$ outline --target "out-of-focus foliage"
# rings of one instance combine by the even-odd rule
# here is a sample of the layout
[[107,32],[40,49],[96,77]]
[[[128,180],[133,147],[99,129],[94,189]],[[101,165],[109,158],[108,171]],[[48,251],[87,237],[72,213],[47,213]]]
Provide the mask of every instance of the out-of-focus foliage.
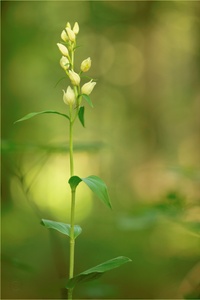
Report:
[[2,1],[2,195],[2,299],[58,299],[66,297],[66,289],[68,262],[68,240],[58,232],[50,231],[39,224],[42,218],[68,223],[70,209],[68,185],[69,172],[68,157],[68,120],[51,115],[44,115],[13,125],[15,121],[32,111],[54,110],[67,114],[66,106],[62,100],[62,89],[66,90],[68,83],[63,77],[63,72],[59,64],[60,55],[56,47],[62,29],[68,21],[73,23],[77,20],[80,26],[79,41],[75,62],[78,68],[82,61],[90,56],[92,60],[91,76],[98,82],[91,97],[95,108],[85,106],[85,128],[77,123],[75,138],[75,171],[77,176],[86,177],[91,174],[99,175],[107,184],[113,207],[112,214],[101,202],[95,201],[87,187],[81,186],[78,192],[76,221],[84,229],[77,243],[75,270],[77,274],[94,265],[119,255],[130,257],[132,262],[113,272],[108,273],[92,284],[83,284],[77,289],[75,297],[93,299],[109,298],[200,299],[199,283],[200,207],[200,120],[199,115],[200,83],[200,3],[193,1]]

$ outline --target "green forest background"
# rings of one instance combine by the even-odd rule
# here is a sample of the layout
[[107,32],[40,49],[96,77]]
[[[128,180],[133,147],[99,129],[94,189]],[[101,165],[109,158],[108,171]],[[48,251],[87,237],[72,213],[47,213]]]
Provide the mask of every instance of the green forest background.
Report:
[[60,42],[60,34],[68,21],[72,24],[77,21],[80,27],[75,63],[78,68],[82,60],[90,56],[92,60],[92,67],[88,74],[97,80],[97,84],[91,96],[94,105],[93,109],[86,104],[86,129],[77,123],[75,127],[75,174],[84,177],[94,174],[101,177],[107,184],[113,207],[111,212],[84,186],[79,188],[75,221],[84,229],[77,241],[75,273],[78,273],[109,259],[121,255],[130,257],[132,262],[106,274],[97,281],[80,285],[73,296],[79,299],[200,299],[200,187],[200,35],[200,2],[193,1],[1,1],[2,21],[2,238],[2,299],[62,299],[66,297],[65,283],[68,272],[68,239],[59,233],[48,230],[40,225],[41,218],[64,222],[69,222],[70,201],[67,181],[69,177],[68,134],[68,123],[62,118],[52,115],[41,116],[22,123],[12,124],[18,119],[30,112],[52,109],[65,113],[67,108],[62,99],[62,89],[66,89],[69,83],[61,78],[65,75],[59,64],[60,54],[55,43]]

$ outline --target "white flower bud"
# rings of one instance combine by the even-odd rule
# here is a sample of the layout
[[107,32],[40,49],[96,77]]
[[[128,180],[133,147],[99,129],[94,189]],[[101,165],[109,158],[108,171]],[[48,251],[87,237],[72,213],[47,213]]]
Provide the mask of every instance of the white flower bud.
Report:
[[72,84],[76,86],[78,86],[80,83],[80,76],[72,70],[69,70],[69,77],[71,81]]
[[71,24],[68,22],[67,21],[66,27],[71,29]]
[[79,32],[79,26],[77,22],[76,21],[73,28],[73,32],[77,35]]
[[96,82],[92,82],[92,79],[91,81],[83,85],[81,89],[81,93],[84,94],[89,95],[92,91],[94,88],[96,84]]
[[63,30],[61,34],[61,39],[65,42],[69,41],[68,40],[68,37],[65,30]]
[[64,89],[63,91],[63,99],[64,103],[68,105],[72,105],[75,104],[76,98],[74,91],[69,85],[65,93]]
[[57,45],[61,53],[65,56],[69,56],[69,54],[68,50],[63,44],[57,43]]
[[75,33],[74,34],[73,30],[69,29],[71,28],[66,27],[66,30],[70,41],[75,42],[76,38]]
[[68,58],[64,56],[62,56],[62,58],[60,60],[60,64],[63,69],[66,70],[69,68],[70,64]]
[[86,72],[90,69],[91,65],[91,60],[89,56],[88,58],[83,61],[82,61],[81,65],[80,69],[81,67],[81,71]]

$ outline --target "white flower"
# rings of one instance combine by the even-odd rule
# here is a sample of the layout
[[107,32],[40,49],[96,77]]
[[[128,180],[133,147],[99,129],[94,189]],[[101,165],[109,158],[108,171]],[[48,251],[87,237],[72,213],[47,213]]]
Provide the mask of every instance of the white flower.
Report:
[[63,91],[63,99],[64,103],[68,105],[72,105],[75,104],[76,98],[74,91],[69,85],[65,93],[64,89]]
[[66,27],[70,28],[71,30],[71,24],[68,22],[67,21]]
[[62,56],[62,58],[60,60],[60,64],[63,69],[66,70],[69,68],[70,64],[68,58],[64,56]]
[[78,86],[80,83],[80,77],[77,73],[72,70],[69,70],[69,77],[71,81],[72,84],[76,86]]
[[57,43],[57,45],[61,53],[65,56],[69,56],[69,54],[68,50],[63,44]]
[[81,93],[84,94],[89,95],[92,91],[94,88],[96,84],[96,82],[92,82],[92,80],[89,82],[84,84],[81,89]]
[[76,21],[73,28],[73,32],[77,35],[79,31],[79,26],[77,22]]
[[91,60],[89,56],[88,58],[83,61],[82,61],[81,65],[80,69],[81,67],[81,71],[86,72],[90,69],[91,65]]
[[61,39],[65,42],[69,41],[68,40],[68,37],[65,30],[63,30],[61,34]]
[[71,28],[66,27],[66,30],[70,41],[75,42],[76,38],[76,36],[74,32],[72,31],[74,30],[69,29]]

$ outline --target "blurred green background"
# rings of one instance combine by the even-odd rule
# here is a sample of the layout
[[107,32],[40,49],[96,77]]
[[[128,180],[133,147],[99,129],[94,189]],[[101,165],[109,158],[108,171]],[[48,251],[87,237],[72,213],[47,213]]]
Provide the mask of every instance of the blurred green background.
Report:
[[88,75],[96,79],[98,83],[91,96],[94,104],[94,110],[86,104],[86,130],[78,122],[75,127],[75,173],[83,177],[93,174],[100,176],[107,183],[114,210],[110,211],[83,186],[78,189],[76,221],[84,229],[76,244],[76,274],[104,261],[120,255],[129,256],[132,262],[103,276],[100,280],[80,285],[76,290],[74,296],[79,299],[167,299],[200,299],[200,207],[199,203],[200,193],[199,185],[200,177],[200,79],[200,3],[193,1],[43,1],[2,1],[2,8],[2,295],[2,299],[61,299],[66,297],[65,283],[68,272],[68,239],[60,234],[46,229],[40,225],[41,217],[69,223],[70,200],[67,181],[69,177],[68,136],[68,125],[64,118],[52,115],[44,115],[13,126],[14,121],[30,112],[51,109],[66,113],[67,108],[62,99],[62,90],[69,86],[66,79],[56,84],[65,74],[59,65],[60,55],[56,45],[60,40],[60,34],[67,22],[78,22],[80,26],[78,43],[81,47],[76,50],[76,67],[79,68],[81,61],[89,56],[92,60],[92,67]]

